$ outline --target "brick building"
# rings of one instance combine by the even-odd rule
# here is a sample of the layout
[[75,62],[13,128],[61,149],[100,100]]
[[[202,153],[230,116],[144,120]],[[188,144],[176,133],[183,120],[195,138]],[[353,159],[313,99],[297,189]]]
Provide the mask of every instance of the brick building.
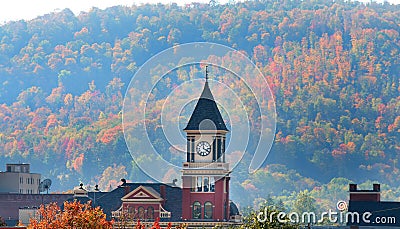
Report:
[[[373,184],[373,188],[370,190],[361,190],[357,188],[357,184],[350,184],[349,186],[350,198],[349,203],[348,212],[357,213],[359,217],[359,222],[350,222],[346,223],[353,229],[360,228],[400,228],[400,202],[388,201],[381,201],[380,190],[380,184]],[[367,221],[363,220],[363,214],[366,213]]]
[[[186,160],[183,164],[182,175],[182,187],[177,187],[173,185],[155,184],[146,184],[124,183],[121,187],[99,198],[97,202],[106,212],[111,211],[114,218],[128,214],[131,218],[149,220],[159,218],[163,221],[219,222],[225,222],[240,218],[238,208],[229,200],[229,185],[230,175],[229,164],[225,161],[226,135],[229,131],[226,126],[206,80],[203,90],[185,129],[187,144]],[[115,196],[122,196],[118,200]],[[111,207],[112,203],[116,206]]]

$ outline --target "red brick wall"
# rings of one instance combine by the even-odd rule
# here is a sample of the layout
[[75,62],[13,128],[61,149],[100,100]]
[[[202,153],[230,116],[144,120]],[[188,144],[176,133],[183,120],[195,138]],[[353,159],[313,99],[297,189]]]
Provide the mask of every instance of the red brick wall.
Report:
[[380,200],[380,193],[361,193],[353,192],[355,193],[350,193],[350,201],[364,201],[379,202]]
[[135,209],[136,217],[137,219],[138,215],[137,212],[139,207],[143,207],[145,211],[145,218],[147,218],[147,211],[148,207],[153,207],[154,211],[154,217],[153,219],[160,217],[160,212],[159,203],[155,204],[156,203],[133,203],[125,202],[127,203],[123,203],[123,208],[126,209],[132,208]]
[[[189,188],[184,188],[182,194],[182,216],[183,220],[188,220],[192,219],[192,209],[191,205],[196,201],[200,201],[202,208],[202,218],[204,218],[204,203],[208,201],[212,202],[215,207],[213,209],[213,218],[216,222],[217,220],[222,221],[226,215],[226,219],[229,219],[229,178],[223,178],[215,182],[215,193],[210,192],[206,193],[196,192],[191,192]],[[191,183],[191,177],[183,177],[183,183],[187,182],[188,185],[183,187],[188,187]],[[226,189],[226,193],[224,193],[224,179],[227,179]],[[226,214],[224,214],[224,209],[225,211],[224,205],[225,201],[227,206],[226,210]]]

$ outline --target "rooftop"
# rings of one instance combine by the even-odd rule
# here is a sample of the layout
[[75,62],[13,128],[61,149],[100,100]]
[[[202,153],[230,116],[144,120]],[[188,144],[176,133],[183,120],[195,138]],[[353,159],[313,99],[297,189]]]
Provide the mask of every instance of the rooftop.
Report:
[[212,94],[207,81],[205,82],[204,88],[188,123],[184,130],[221,130],[228,131],[228,130],[223,119]]

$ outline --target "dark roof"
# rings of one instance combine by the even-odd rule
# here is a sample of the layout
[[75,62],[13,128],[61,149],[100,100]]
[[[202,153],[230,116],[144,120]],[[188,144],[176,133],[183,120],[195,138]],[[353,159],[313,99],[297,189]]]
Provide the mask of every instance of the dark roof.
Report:
[[[214,99],[207,82],[206,82],[202,93],[198,101],[189,121],[185,129],[183,130],[223,130],[228,131],[228,130],[221,115],[216,103],[215,103]],[[202,121],[206,121],[203,124]]]
[[[357,212],[359,215],[359,223],[354,223],[348,222],[348,225],[371,226],[377,227],[380,226],[387,226],[399,228],[400,224],[400,209],[400,202],[393,202],[383,201],[379,202],[363,201],[349,201],[349,205],[348,212]],[[374,224],[377,217],[381,217],[379,219],[383,219],[382,217],[386,217],[385,220],[389,217],[395,217],[395,223],[384,223]],[[368,218],[372,223],[367,223],[362,220],[362,216],[365,212],[370,212],[372,215]],[[350,219],[351,221],[351,216]]]
[[181,221],[182,211],[182,191],[180,187],[174,187],[160,183],[127,183],[122,187],[120,186],[108,193],[104,193],[99,197],[96,196],[96,206],[100,206],[103,210],[103,212],[107,215],[107,219],[111,219],[111,212],[117,210],[121,207],[122,203],[121,198],[130,192],[134,190],[140,186],[149,187],[155,190],[156,192],[161,193],[160,188],[161,184],[165,186],[166,199],[164,207],[165,210],[171,212],[171,219],[162,219],[159,221]]

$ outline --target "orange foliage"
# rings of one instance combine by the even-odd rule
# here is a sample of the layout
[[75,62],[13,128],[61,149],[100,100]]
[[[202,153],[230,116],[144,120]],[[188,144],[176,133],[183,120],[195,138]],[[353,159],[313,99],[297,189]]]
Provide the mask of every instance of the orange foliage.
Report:
[[122,133],[122,125],[118,125],[114,127],[103,132],[102,137],[101,135],[100,142],[101,142],[105,144],[108,144],[116,140],[117,136]]
[[93,208],[91,205],[91,202],[84,204],[83,204],[76,201],[72,202],[64,202],[64,207],[63,211],[55,202],[50,204],[45,207],[42,205],[38,212],[40,216],[40,220],[32,217],[28,226],[28,229],[65,229],[70,228],[93,229],[93,228],[100,229],[111,229],[113,222],[106,221],[106,216],[100,208],[100,207]]
[[80,154],[79,157],[78,157],[74,160],[73,167],[75,171],[76,169],[76,171],[80,172],[83,164],[84,158],[84,154]]

